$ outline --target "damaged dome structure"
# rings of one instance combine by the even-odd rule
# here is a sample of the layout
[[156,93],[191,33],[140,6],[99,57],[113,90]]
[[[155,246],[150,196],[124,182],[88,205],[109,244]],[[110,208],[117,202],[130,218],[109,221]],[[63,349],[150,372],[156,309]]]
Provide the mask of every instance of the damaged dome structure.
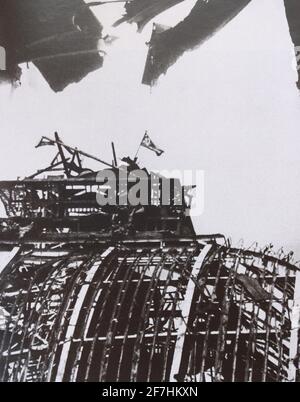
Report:
[[[112,165],[65,144],[56,133],[55,139],[43,138],[39,145],[50,145],[57,148],[57,154],[50,165],[23,179],[0,182],[0,196],[8,216],[0,221],[0,380],[4,382],[166,381],[211,382],[233,381],[288,382],[299,381],[299,327],[300,269],[293,261],[292,253],[274,252],[271,245],[261,249],[256,245],[249,248],[235,248],[220,234],[196,235],[189,214],[190,206],[186,201],[180,206],[174,201],[178,195],[174,192],[169,206],[161,204],[161,176],[151,197],[156,199],[148,206],[132,205],[100,206],[96,200],[98,191],[106,192],[107,188],[96,179],[98,173],[82,166],[82,155],[106,164],[109,171],[119,172],[115,161]],[[124,157],[128,170],[138,169],[137,161]]]

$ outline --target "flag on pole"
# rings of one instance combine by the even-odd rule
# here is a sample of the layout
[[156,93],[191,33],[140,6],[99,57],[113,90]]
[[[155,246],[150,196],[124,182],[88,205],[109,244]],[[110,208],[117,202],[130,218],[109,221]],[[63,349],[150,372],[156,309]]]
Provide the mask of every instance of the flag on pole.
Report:
[[50,139],[46,137],[42,137],[40,141],[36,147],[37,148],[43,146],[55,145],[55,141]]
[[146,131],[146,133],[144,135],[143,139],[141,143],[141,147],[142,146],[156,153],[157,156],[163,155],[161,154],[165,152],[164,151],[156,147],[156,146],[150,138]]

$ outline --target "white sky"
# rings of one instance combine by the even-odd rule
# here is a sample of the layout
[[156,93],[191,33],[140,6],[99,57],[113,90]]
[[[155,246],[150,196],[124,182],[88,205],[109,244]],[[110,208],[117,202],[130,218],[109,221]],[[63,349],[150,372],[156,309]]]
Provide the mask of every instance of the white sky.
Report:
[[[243,237],[247,245],[257,240],[263,245],[268,242],[300,252],[300,186],[299,130],[300,124],[300,94],[295,85],[296,73],[292,66],[293,52],[282,0],[253,0],[251,4],[233,21],[200,48],[183,56],[168,72],[151,91],[140,83],[148,50],[145,43],[149,39],[152,27],[149,23],[142,35],[136,34],[136,27],[125,25],[115,31],[106,27],[114,20],[121,6],[106,6],[95,9],[107,32],[117,35],[122,33],[122,37],[110,47],[103,68],[91,74],[80,83],[68,87],[64,92],[55,95],[32,65],[28,71],[25,66],[21,87],[13,91],[7,86],[0,86],[0,122],[1,126],[0,159],[0,179],[11,179],[28,174],[45,165],[54,156],[51,148],[33,149],[42,135],[51,136],[56,129],[66,142],[111,161],[110,141],[115,142],[119,156],[129,155],[133,156],[146,128],[155,143],[166,151],[160,158],[145,149],[140,152],[140,160],[150,169],[203,169],[205,173],[205,213],[194,221],[198,233],[221,232],[237,241]],[[171,25],[181,20],[195,2],[190,0],[155,18],[155,22]]]

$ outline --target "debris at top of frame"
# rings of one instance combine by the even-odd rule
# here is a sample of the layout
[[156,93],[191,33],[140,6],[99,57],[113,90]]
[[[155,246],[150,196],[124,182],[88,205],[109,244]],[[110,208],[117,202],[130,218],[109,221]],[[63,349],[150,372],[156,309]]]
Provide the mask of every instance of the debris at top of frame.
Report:
[[2,79],[20,80],[20,64],[31,62],[36,66],[54,91],[61,91],[69,84],[80,81],[89,73],[102,67],[103,59],[98,43],[102,36],[102,25],[83,0],[50,0],[46,2],[42,0],[3,0],[1,5],[0,12],[0,42],[6,50],[7,62],[6,71],[2,72]]
[[[146,85],[154,85],[160,76],[167,73],[168,69],[187,51],[193,50],[209,39],[244,10],[251,0],[197,0],[188,15],[177,24],[173,26],[158,30],[159,25],[154,19],[160,14],[184,2],[186,0],[118,0],[96,1],[70,0],[29,0],[25,2],[21,0],[2,0],[0,7],[0,49],[5,51],[6,65],[4,69],[0,59],[0,82],[4,80],[19,81],[21,76],[20,63],[31,62],[38,68],[50,86],[55,91],[61,91],[70,84],[79,82],[89,73],[102,67],[105,53],[100,43],[111,43],[113,37],[103,34],[103,26],[92,11],[92,7],[107,5],[112,7],[114,3],[124,3],[124,13],[112,26],[116,27],[123,23],[135,23],[140,33],[148,22],[155,22],[152,36],[148,44],[149,48],[142,83]],[[300,10],[300,4],[298,0],[285,0],[285,8],[291,36],[294,45],[297,61],[300,51],[300,21],[298,17]],[[299,75],[300,66],[297,70]]]

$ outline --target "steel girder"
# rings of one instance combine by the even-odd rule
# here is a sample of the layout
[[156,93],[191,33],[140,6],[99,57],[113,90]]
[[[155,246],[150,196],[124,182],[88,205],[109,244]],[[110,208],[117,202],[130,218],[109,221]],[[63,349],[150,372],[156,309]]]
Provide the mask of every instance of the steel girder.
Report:
[[71,247],[64,244],[51,245],[41,244],[22,246],[0,276],[0,373],[2,381],[179,381],[295,381],[297,373],[295,361],[297,355],[299,318],[295,311],[295,288],[300,271],[287,261],[264,253],[221,246],[211,241],[178,242],[177,246],[162,243],[158,246],[146,246],[135,243]]

